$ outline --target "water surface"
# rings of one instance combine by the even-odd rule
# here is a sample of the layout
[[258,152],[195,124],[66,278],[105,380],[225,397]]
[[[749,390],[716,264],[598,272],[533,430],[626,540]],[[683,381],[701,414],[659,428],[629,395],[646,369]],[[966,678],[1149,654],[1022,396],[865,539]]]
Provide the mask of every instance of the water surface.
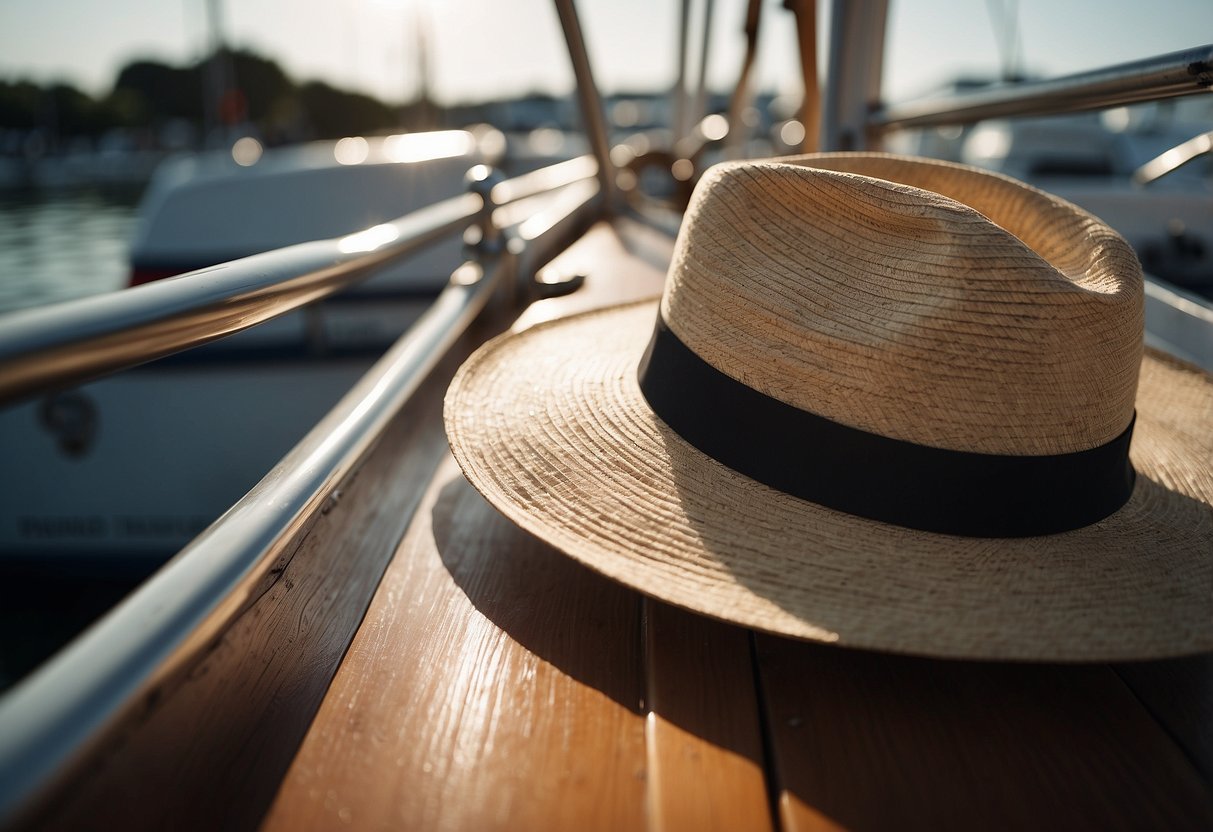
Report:
[[128,245],[135,226],[137,194],[93,191],[47,192],[29,191],[0,191],[0,313],[119,289],[126,285],[128,274]]

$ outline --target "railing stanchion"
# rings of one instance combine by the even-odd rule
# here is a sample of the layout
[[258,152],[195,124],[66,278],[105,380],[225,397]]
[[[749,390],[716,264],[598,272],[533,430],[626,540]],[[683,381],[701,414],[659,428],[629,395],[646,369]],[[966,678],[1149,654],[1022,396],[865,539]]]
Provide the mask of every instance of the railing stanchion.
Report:
[[573,0],[556,0],[556,6],[572,62],[577,84],[577,93],[586,133],[589,139],[593,154],[598,163],[598,180],[609,211],[615,204],[616,187],[614,166],[610,156],[610,145],[608,131],[601,97],[593,76],[586,46]]

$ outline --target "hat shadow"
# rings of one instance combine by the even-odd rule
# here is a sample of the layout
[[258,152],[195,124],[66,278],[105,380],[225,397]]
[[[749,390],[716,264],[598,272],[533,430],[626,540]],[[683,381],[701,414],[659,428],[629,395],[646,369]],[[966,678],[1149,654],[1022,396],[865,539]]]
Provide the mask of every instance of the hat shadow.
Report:
[[[763,635],[680,612],[686,629],[713,628],[741,637],[757,689],[755,707],[763,722],[760,748],[738,735],[736,721],[703,711],[701,695],[651,698],[646,691],[652,658],[645,655],[644,599],[637,593],[595,573],[513,524],[489,505],[460,474],[444,484],[431,513],[433,536],[440,559],[458,588],[478,612],[533,655],[641,718],[650,710],[695,737],[750,760],[766,776],[769,790],[853,830],[888,828],[891,815],[913,806],[923,823],[988,819],[992,801],[1012,813],[1032,810],[1021,789],[1048,786],[1051,775],[1040,763],[1088,746],[1093,755],[1116,752],[1115,738],[1121,730],[1139,731],[1149,717],[1142,705],[1153,681],[1181,678],[1189,688],[1177,694],[1192,702],[1206,702],[1213,693],[1213,674],[1189,672],[1193,658],[1119,665],[1071,665],[955,661],[884,654]],[[876,770],[886,772],[880,801],[853,785]],[[674,669],[692,689],[722,682],[718,676],[701,677],[677,660]],[[854,771],[839,781],[813,760],[848,760]],[[1213,760],[1198,757],[1196,763],[1213,775]],[[1119,695],[1118,709],[1102,701],[1109,692]],[[1126,715],[1136,721],[1130,730],[1120,724]],[[1089,817],[1075,816],[1080,825],[1092,825]],[[1211,666],[1212,655],[1193,659]],[[1007,777],[996,794],[988,788]],[[1075,811],[1090,808],[1075,800]],[[1025,825],[1040,819],[1024,815]]]
[[600,638],[604,630],[622,631],[628,642],[640,643],[640,599],[635,594],[590,572],[500,516],[460,474],[443,486],[431,514],[434,542],[444,567],[477,611],[532,653],[628,709],[637,710],[643,698],[638,658],[625,648],[604,650]]
[[[652,695],[649,662],[655,660],[646,654],[646,604],[650,604],[638,593],[583,566],[509,521],[488,504],[461,474],[443,486],[431,513],[433,536],[440,559],[454,581],[476,610],[528,651],[577,682],[599,692],[639,717],[651,711],[690,734],[761,766],[761,751],[729,725],[701,706],[703,701]],[[684,619],[695,617],[663,606],[659,616],[665,632],[685,635]],[[711,625],[736,638],[746,639],[743,629],[715,622]]]

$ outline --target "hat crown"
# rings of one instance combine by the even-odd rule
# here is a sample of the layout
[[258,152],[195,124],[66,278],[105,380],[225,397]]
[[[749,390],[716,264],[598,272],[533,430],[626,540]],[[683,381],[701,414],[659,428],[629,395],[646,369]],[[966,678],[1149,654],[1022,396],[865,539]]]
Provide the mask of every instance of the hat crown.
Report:
[[1142,278],[1140,265],[1124,240],[1100,221],[1070,204],[1004,176],[957,165],[867,154],[825,154],[766,162],[731,163],[714,167],[701,181],[683,222],[662,301],[662,314],[671,330],[703,360],[737,381],[792,406],[871,433],[934,447],[993,454],[1030,455],[1069,453],[1102,445],[1121,434],[1132,418],[1142,351]]

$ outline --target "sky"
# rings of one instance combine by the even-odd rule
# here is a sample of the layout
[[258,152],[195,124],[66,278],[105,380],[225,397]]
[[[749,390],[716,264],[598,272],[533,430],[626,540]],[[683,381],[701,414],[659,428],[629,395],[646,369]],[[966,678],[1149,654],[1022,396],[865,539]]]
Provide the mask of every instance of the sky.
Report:
[[[439,102],[474,101],[531,91],[568,92],[574,82],[551,0],[218,0],[226,42],[274,57],[297,80],[320,79],[397,102],[416,96],[420,75],[415,54],[418,22],[429,31],[432,90]],[[1019,67],[1035,73],[1062,74],[1213,42],[1213,0],[891,0],[884,82],[887,99],[902,100],[923,94],[959,73],[997,75],[1011,39],[1004,35],[1017,26]],[[95,95],[106,92],[121,64],[137,57],[179,64],[198,59],[208,43],[206,0],[0,0],[0,79],[66,80]],[[680,0],[577,0],[596,75],[603,90],[666,88],[674,81]],[[762,88],[794,94],[799,90],[793,19],[778,0],[765,0],[757,79]],[[708,80],[715,88],[730,89],[742,59],[745,0],[715,0]],[[706,0],[692,0],[697,11]]]

